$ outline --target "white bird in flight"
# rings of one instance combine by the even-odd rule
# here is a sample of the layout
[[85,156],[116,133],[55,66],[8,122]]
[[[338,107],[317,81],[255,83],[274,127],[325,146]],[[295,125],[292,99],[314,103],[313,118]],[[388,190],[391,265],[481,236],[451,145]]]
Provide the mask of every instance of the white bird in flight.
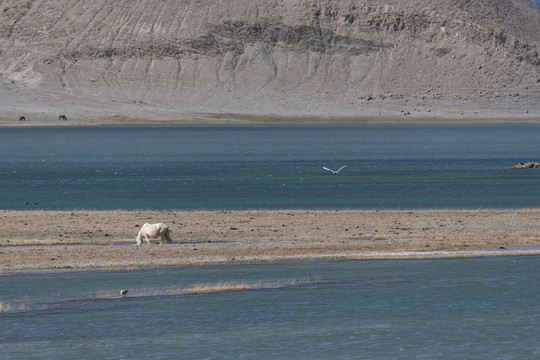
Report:
[[339,174],[340,173],[342,169],[343,169],[348,165],[346,165],[341,167],[336,171],[335,171],[326,167],[323,167],[323,169],[331,172],[335,175]]

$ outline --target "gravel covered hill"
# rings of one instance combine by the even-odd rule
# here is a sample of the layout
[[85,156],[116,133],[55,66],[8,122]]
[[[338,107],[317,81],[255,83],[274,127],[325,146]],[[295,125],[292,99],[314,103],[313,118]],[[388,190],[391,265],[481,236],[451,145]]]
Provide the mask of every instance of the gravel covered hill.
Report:
[[216,116],[220,114],[241,114],[340,117],[398,116],[415,118],[448,117],[540,117],[540,10],[528,0],[343,0],[337,1],[271,0],[139,0],[2,0],[0,6],[0,117],[12,117],[22,114],[45,117],[65,113],[70,118],[125,116],[158,119]]

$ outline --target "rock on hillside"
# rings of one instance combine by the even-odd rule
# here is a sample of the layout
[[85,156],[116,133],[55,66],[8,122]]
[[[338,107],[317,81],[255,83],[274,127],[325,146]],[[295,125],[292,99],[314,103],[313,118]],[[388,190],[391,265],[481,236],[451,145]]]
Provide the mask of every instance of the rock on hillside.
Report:
[[0,102],[5,114],[50,114],[67,113],[73,117],[100,117],[114,114],[155,118],[180,117],[195,113],[232,113],[304,116],[341,116],[404,115],[438,117],[513,116],[540,116],[540,10],[528,0],[342,0],[338,1],[276,0],[143,0],[135,2],[130,0],[5,0],[0,3]]

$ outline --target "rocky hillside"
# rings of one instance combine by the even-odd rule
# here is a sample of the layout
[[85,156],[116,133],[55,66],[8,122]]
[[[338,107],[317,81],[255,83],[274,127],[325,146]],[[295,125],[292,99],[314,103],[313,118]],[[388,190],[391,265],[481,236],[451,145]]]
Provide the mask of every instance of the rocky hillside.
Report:
[[300,116],[349,116],[476,117],[491,116],[540,117],[540,10],[528,0],[311,0],[91,0],[3,0],[0,4],[0,106],[5,117],[23,113],[47,116],[64,112],[72,118],[98,117],[118,115],[158,119],[207,114],[270,114]]

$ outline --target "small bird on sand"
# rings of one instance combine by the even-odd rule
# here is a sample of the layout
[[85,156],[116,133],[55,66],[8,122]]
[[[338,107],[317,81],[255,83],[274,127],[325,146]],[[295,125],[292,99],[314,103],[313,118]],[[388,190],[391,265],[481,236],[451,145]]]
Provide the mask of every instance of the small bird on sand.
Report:
[[341,167],[336,171],[335,171],[326,167],[323,167],[323,169],[331,172],[335,175],[338,175],[341,171],[343,169],[348,165],[346,165]]

